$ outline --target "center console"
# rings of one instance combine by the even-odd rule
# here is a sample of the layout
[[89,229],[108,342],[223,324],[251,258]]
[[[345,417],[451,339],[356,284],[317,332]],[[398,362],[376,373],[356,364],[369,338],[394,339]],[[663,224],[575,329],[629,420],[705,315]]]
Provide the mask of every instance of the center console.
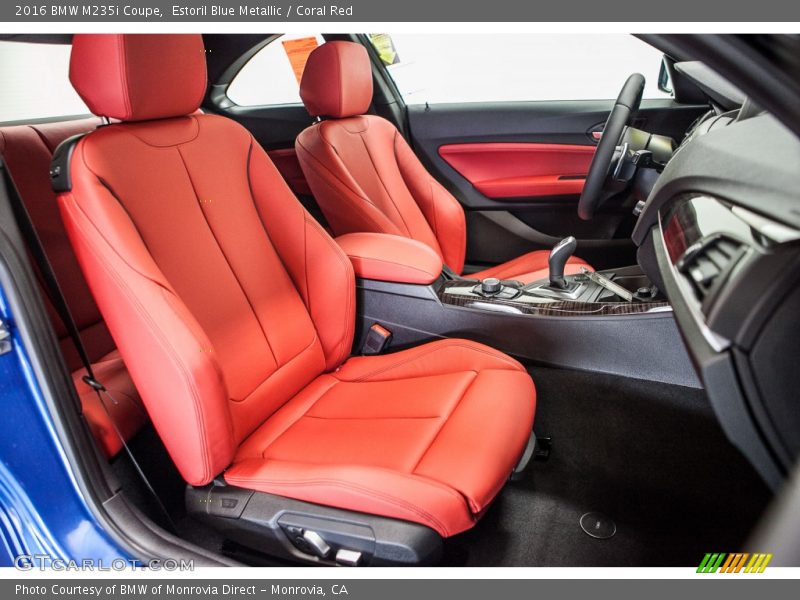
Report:
[[354,351],[359,354],[365,346],[372,327],[378,324],[391,335],[390,351],[438,338],[462,337],[478,341],[525,360],[545,365],[601,372],[680,385],[701,387],[683,344],[669,303],[637,265],[598,273],[585,269],[578,274],[564,275],[564,267],[575,248],[575,240],[567,237],[550,254],[549,278],[525,284],[514,280],[475,279],[450,273],[436,253],[424,245],[405,238],[375,234],[351,234],[337,239],[352,261],[356,276],[358,318]]
[[482,282],[460,279],[443,282],[438,289],[438,297],[444,305],[467,307],[496,312],[556,316],[625,315],[672,310],[666,300],[641,272],[638,267],[628,267],[601,273],[588,272],[564,277],[566,285],[563,289],[553,287],[547,279],[525,285],[512,281],[486,280]]

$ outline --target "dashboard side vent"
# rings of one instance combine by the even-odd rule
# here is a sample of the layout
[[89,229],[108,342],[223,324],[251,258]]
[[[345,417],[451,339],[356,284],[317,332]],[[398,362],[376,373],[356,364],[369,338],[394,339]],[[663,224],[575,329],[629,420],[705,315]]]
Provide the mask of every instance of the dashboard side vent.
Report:
[[690,282],[698,299],[704,304],[727,278],[730,272],[746,250],[746,245],[727,237],[717,236],[701,241],[687,249],[677,265],[678,270],[686,276]]

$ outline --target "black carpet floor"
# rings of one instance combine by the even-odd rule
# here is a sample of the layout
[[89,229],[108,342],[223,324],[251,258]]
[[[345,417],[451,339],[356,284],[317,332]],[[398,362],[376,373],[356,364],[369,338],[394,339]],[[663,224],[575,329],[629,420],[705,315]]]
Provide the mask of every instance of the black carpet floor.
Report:
[[[523,480],[510,483],[475,529],[447,541],[444,564],[476,566],[690,566],[699,564],[705,551],[738,551],[772,495],[741,454],[724,438],[703,391],[605,375],[534,367],[531,372],[537,387],[538,402],[535,429],[538,436],[551,436],[554,444],[548,461],[531,463]],[[602,512],[616,522],[617,532],[611,539],[595,539],[584,533],[578,524],[582,513]]]

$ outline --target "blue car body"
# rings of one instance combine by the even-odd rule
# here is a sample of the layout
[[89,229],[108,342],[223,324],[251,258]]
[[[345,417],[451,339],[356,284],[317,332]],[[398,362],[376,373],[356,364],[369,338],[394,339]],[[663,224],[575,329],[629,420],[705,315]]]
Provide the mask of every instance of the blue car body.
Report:
[[0,537],[3,543],[0,559],[1,566],[16,566],[26,569],[52,565],[52,561],[81,561],[88,557],[100,564],[108,565],[118,559],[129,560],[127,553],[109,536],[87,506],[57,435],[53,418],[46,404],[34,374],[30,358],[23,344],[4,290],[0,288],[0,317],[10,333],[10,349],[0,356],[0,401],[3,407],[3,418],[0,422]]

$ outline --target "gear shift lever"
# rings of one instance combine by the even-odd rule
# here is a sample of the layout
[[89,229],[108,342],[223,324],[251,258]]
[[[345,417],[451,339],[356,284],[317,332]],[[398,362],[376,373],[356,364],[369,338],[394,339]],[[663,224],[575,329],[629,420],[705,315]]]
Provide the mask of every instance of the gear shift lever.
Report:
[[577,240],[572,236],[563,239],[554,246],[550,253],[548,261],[549,271],[549,279],[550,287],[562,290],[567,289],[567,284],[564,278],[564,269],[568,260],[573,254],[577,247]]

